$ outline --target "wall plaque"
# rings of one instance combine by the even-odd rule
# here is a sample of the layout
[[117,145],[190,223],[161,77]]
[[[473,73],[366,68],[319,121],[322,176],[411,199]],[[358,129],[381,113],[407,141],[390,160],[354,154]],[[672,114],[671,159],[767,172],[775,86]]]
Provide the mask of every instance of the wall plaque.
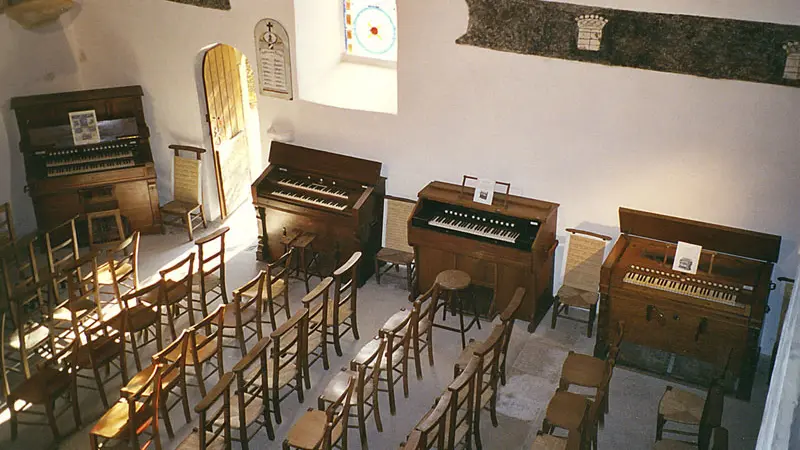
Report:
[[259,83],[259,91],[262,95],[266,95],[291,100],[293,97],[290,48],[288,35],[284,27],[278,22],[272,19],[263,19],[255,26],[255,41],[258,61]]

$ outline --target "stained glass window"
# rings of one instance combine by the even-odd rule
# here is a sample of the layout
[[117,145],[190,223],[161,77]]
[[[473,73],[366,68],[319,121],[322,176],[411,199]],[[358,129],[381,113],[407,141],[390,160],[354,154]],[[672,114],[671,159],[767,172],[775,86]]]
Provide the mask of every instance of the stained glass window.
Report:
[[396,0],[344,0],[345,53],[349,55],[391,61],[397,61],[397,15]]

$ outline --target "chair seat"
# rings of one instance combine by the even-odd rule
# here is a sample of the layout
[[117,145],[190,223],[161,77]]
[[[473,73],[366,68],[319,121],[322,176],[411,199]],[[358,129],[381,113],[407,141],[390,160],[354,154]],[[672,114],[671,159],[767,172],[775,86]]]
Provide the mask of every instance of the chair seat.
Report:
[[569,384],[587,387],[601,387],[606,369],[606,361],[589,355],[577,353],[570,353],[567,357],[562,366],[561,379]]
[[[339,306],[338,317],[338,324],[344,323],[352,314],[352,308],[350,302],[348,302]],[[334,325],[334,310],[335,306],[332,301],[328,306],[327,321],[327,325],[330,326]]]
[[[285,386],[295,379],[297,372],[297,366],[293,363],[288,364],[281,369],[278,375],[278,385],[274,386],[274,380],[273,376],[274,370],[274,361],[271,357],[267,362],[267,387],[271,389],[275,386],[279,389]],[[255,384],[262,385],[262,380],[260,377],[255,379]],[[247,378],[252,378],[254,371]]]
[[[250,404],[245,407],[245,421],[244,426],[247,427],[258,419],[264,412],[264,405],[259,397],[258,399],[253,399]],[[239,404],[237,395],[232,392],[230,402],[231,406],[231,427],[238,430],[242,425],[239,419]],[[221,416],[216,419],[215,424],[219,426],[224,426],[224,417]]]
[[[352,377],[357,379],[358,375],[356,371],[346,370],[337,373],[329,382],[320,396],[323,400],[333,403],[339,399],[346,391],[350,378]],[[368,398],[373,392],[373,388],[374,386],[371,380],[368,380],[364,388],[364,399]],[[358,397],[354,392],[350,400],[351,405],[356,405],[358,402]]]
[[91,342],[91,347],[88,345],[81,346],[74,355],[74,360],[79,368],[85,368],[92,367],[92,362],[98,366],[104,365],[119,355],[120,349],[120,345],[114,338],[101,337]]
[[362,365],[377,351],[381,343],[381,339],[375,338],[363,346],[353,358],[352,361],[357,364]]
[[[271,297],[273,302],[278,303],[284,301],[278,297],[282,294],[285,288],[285,284],[282,279],[278,279],[273,281],[270,287],[271,293]],[[249,289],[244,291],[241,293],[242,297],[249,298],[254,298],[258,293],[258,285],[257,283]],[[266,291],[262,294],[262,298],[266,300],[268,298]]]
[[[234,307],[230,307],[225,309],[223,317],[223,327],[232,328],[237,326],[237,321],[236,319],[237,313]],[[245,308],[241,312],[241,324],[246,325],[253,321],[256,318],[257,312],[254,305],[249,306],[251,307]]]
[[[147,384],[156,366],[152,365],[145,368],[132,377],[128,383],[123,387],[121,388],[121,392],[134,393],[138,392],[145,384]],[[180,370],[171,370],[162,375],[161,382],[162,391],[168,389],[180,374]],[[152,393],[152,389],[148,388],[143,395],[148,396]]]
[[587,308],[597,304],[598,300],[598,293],[595,291],[587,291],[579,289],[566,285],[562,285],[557,294],[559,301],[565,305],[583,308]]
[[468,344],[462,351],[457,360],[455,364],[456,369],[460,369],[466,367],[477,349],[478,350],[484,342],[471,340]]
[[466,272],[459,270],[452,269],[440,272],[436,277],[436,281],[442,289],[455,291],[467,288],[471,283],[471,278]]
[[[292,446],[301,449],[308,450],[312,450],[320,447],[324,437],[325,428],[327,417],[325,412],[318,410],[308,411],[298,420],[293,424],[287,435],[287,442]],[[332,431],[332,442],[336,442],[340,437],[342,433],[341,421]]]
[[70,301],[64,306],[58,308],[53,311],[52,316],[53,319],[59,321],[71,321],[73,313],[79,316],[83,313],[97,307],[96,303],[91,300],[83,298],[76,301]]
[[[407,319],[411,312],[412,311],[402,310],[395,313],[382,325],[381,329],[386,330],[390,330],[394,329]],[[402,332],[397,334],[402,336]]]
[[705,401],[703,397],[693,393],[679,389],[672,388],[666,390],[661,399],[659,405],[659,414],[669,421],[691,425],[699,425]]
[[[200,448],[200,440],[199,431],[195,429],[179,444],[176,450],[196,450]],[[207,442],[206,450],[222,450],[226,448],[223,437],[221,436],[217,437],[210,445],[207,440],[212,438],[213,434],[209,432],[206,432],[207,439],[206,444]],[[232,425],[239,422],[233,420]]]
[[546,420],[552,425],[569,430],[574,430],[579,428],[583,420],[586,410],[587,398],[579,394],[563,391],[557,391],[550,400],[546,410]]
[[[46,341],[49,335],[49,331],[47,327],[37,323],[28,324],[27,331],[24,335],[25,346],[26,350],[31,350]],[[17,329],[8,336],[8,345],[13,349],[18,351],[21,347],[21,343],[19,337],[19,330]]]
[[69,373],[52,367],[45,367],[37,372],[17,386],[12,388],[9,398],[9,403],[20,399],[32,404],[40,405],[52,400],[55,395],[67,389],[71,382],[71,377]]
[[567,447],[567,439],[563,437],[554,436],[552,435],[545,434],[541,435],[538,435],[532,445],[531,450],[565,450]]
[[414,262],[414,254],[409,252],[387,248],[383,248],[376,254],[376,259],[380,261],[392,264],[404,265],[408,265]]
[[[120,400],[109,409],[91,429],[91,434],[109,439],[117,438],[127,431],[130,422],[129,417],[129,407],[126,401]],[[144,403],[136,402],[135,411],[136,417],[135,422],[137,429],[152,419],[152,411],[150,407]]]
[[[143,330],[156,323],[158,319],[158,312],[151,307],[143,304],[138,304],[128,309],[128,315],[129,323],[126,332],[138,332]],[[107,323],[116,330],[121,330],[122,326],[122,315],[118,314],[107,320]]]
[[[104,285],[112,285],[114,281],[112,275],[110,266],[108,262],[106,262],[98,267],[97,278],[98,276],[98,283]],[[124,263],[116,267],[115,274],[118,281],[132,272],[132,266],[128,263]],[[86,278],[91,277],[90,273]]]
[[[186,364],[190,365],[194,365],[198,363],[203,363],[209,360],[216,354],[218,345],[216,339],[211,343],[204,345],[203,344],[211,338],[207,337],[203,334],[197,333],[195,335],[198,348],[198,356],[197,354],[198,361],[195,361],[193,353],[187,349]],[[165,356],[169,362],[174,362],[181,356],[181,350],[180,346],[178,346]]]
[[668,440],[664,440],[656,441],[653,447],[653,450],[697,450],[698,447],[692,443],[681,441],[666,439]]
[[[171,305],[184,299],[187,294],[187,289],[185,284],[171,280],[167,280],[166,285],[169,290],[167,296],[167,304]],[[161,289],[161,288],[153,290],[140,298],[142,302],[152,305],[158,301]]]
[[193,211],[201,206],[199,203],[181,202],[183,201],[173,200],[164,205],[160,208],[162,213],[173,214],[186,214]]
[[[221,278],[215,273],[205,274],[205,289],[207,293],[209,291],[221,285]],[[196,272],[193,276],[193,292],[199,293],[201,286],[201,280],[202,278],[199,273]]]

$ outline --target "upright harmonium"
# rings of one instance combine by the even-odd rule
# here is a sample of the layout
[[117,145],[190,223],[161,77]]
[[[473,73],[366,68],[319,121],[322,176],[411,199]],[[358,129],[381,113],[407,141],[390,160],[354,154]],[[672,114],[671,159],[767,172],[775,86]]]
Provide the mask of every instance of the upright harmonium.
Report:
[[[119,209],[125,223],[132,229],[144,232],[159,232],[161,225],[155,171],[149,141],[150,132],[145,120],[142,101],[143,93],[141,86],[124,87],[13,98],[10,107],[15,111],[20,133],[20,149],[24,157],[28,191],[32,198],[39,229],[47,230],[77,215],[104,209]],[[98,135],[88,142],[75,141],[69,113],[94,111]]]
[[420,290],[424,291],[432,286],[439,272],[450,269],[463,270],[471,276],[472,284],[489,295],[489,313],[500,312],[510,301],[517,287],[525,287],[527,294],[518,312],[519,317],[530,321],[529,331],[533,329],[552,303],[554,256],[556,246],[557,204],[518,196],[496,194],[492,206],[473,202],[474,189],[441,182],[432,182],[418,194],[418,201],[409,223],[408,240],[416,251]]
[[[759,353],[759,341],[770,289],[773,265],[778,260],[781,240],[779,236],[628,209],[619,208],[621,236],[603,264],[600,286],[601,295],[598,331],[595,353],[600,357],[617,336],[617,322],[624,322],[623,341],[710,363],[720,374],[725,367],[736,377],[737,397],[749,400]],[[699,245],[702,249],[695,274],[672,270],[678,241]]]
[[358,250],[363,254],[359,270],[360,285],[374,273],[374,258],[381,245],[383,217],[383,199],[385,192],[385,178],[380,176],[382,163],[273,141],[270,151],[270,164],[252,185],[252,197],[259,221],[258,228],[259,235],[258,258],[269,261],[280,257],[286,249],[287,237],[301,233],[313,235],[312,250],[317,255],[319,272],[328,274]]

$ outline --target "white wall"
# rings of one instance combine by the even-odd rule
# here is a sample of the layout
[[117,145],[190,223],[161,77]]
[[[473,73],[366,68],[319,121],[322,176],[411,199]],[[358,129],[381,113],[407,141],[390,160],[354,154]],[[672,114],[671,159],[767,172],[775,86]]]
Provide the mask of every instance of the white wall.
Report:
[[9,106],[11,97],[76,90],[80,88],[80,68],[77,62],[79,55],[74,49],[72,26],[73,19],[79,10],[78,8],[63,15],[57,22],[32,30],[26,30],[5,16],[0,14],[0,82],[0,147],[0,203],[10,201],[14,210],[16,224],[20,232],[27,232],[35,229],[36,223],[30,198],[23,190],[26,184],[23,157],[19,150],[19,134],[16,119]]
[[[266,149],[266,131],[274,121],[292,126],[299,144],[383,161],[390,194],[412,197],[430,180],[458,181],[464,172],[511,182],[519,194],[561,203],[558,227],[582,226],[601,231],[614,231],[617,226],[617,209],[620,205],[783,235],[784,245],[777,275],[794,275],[800,226],[800,89],[619,68],[496,52],[453,44],[468,25],[465,0],[399,1],[399,111],[397,116],[338,109],[299,101],[290,102],[260,97],[259,106]],[[265,16],[279,20],[292,34],[294,25],[291,0],[236,0],[228,13],[155,0],[83,0],[83,10],[73,24],[86,60],[81,63],[85,88],[136,83],[144,86],[162,199],[170,198],[167,144],[176,141],[208,143],[198,80],[201,48],[220,41],[237,47],[253,60],[253,26]],[[749,1],[676,0],[672,2],[603,0],[602,5],[665,11],[800,24],[800,10],[794,0]],[[773,312],[764,332],[763,352],[770,353],[777,320]],[[774,311],[779,310],[779,295],[772,296]]]

